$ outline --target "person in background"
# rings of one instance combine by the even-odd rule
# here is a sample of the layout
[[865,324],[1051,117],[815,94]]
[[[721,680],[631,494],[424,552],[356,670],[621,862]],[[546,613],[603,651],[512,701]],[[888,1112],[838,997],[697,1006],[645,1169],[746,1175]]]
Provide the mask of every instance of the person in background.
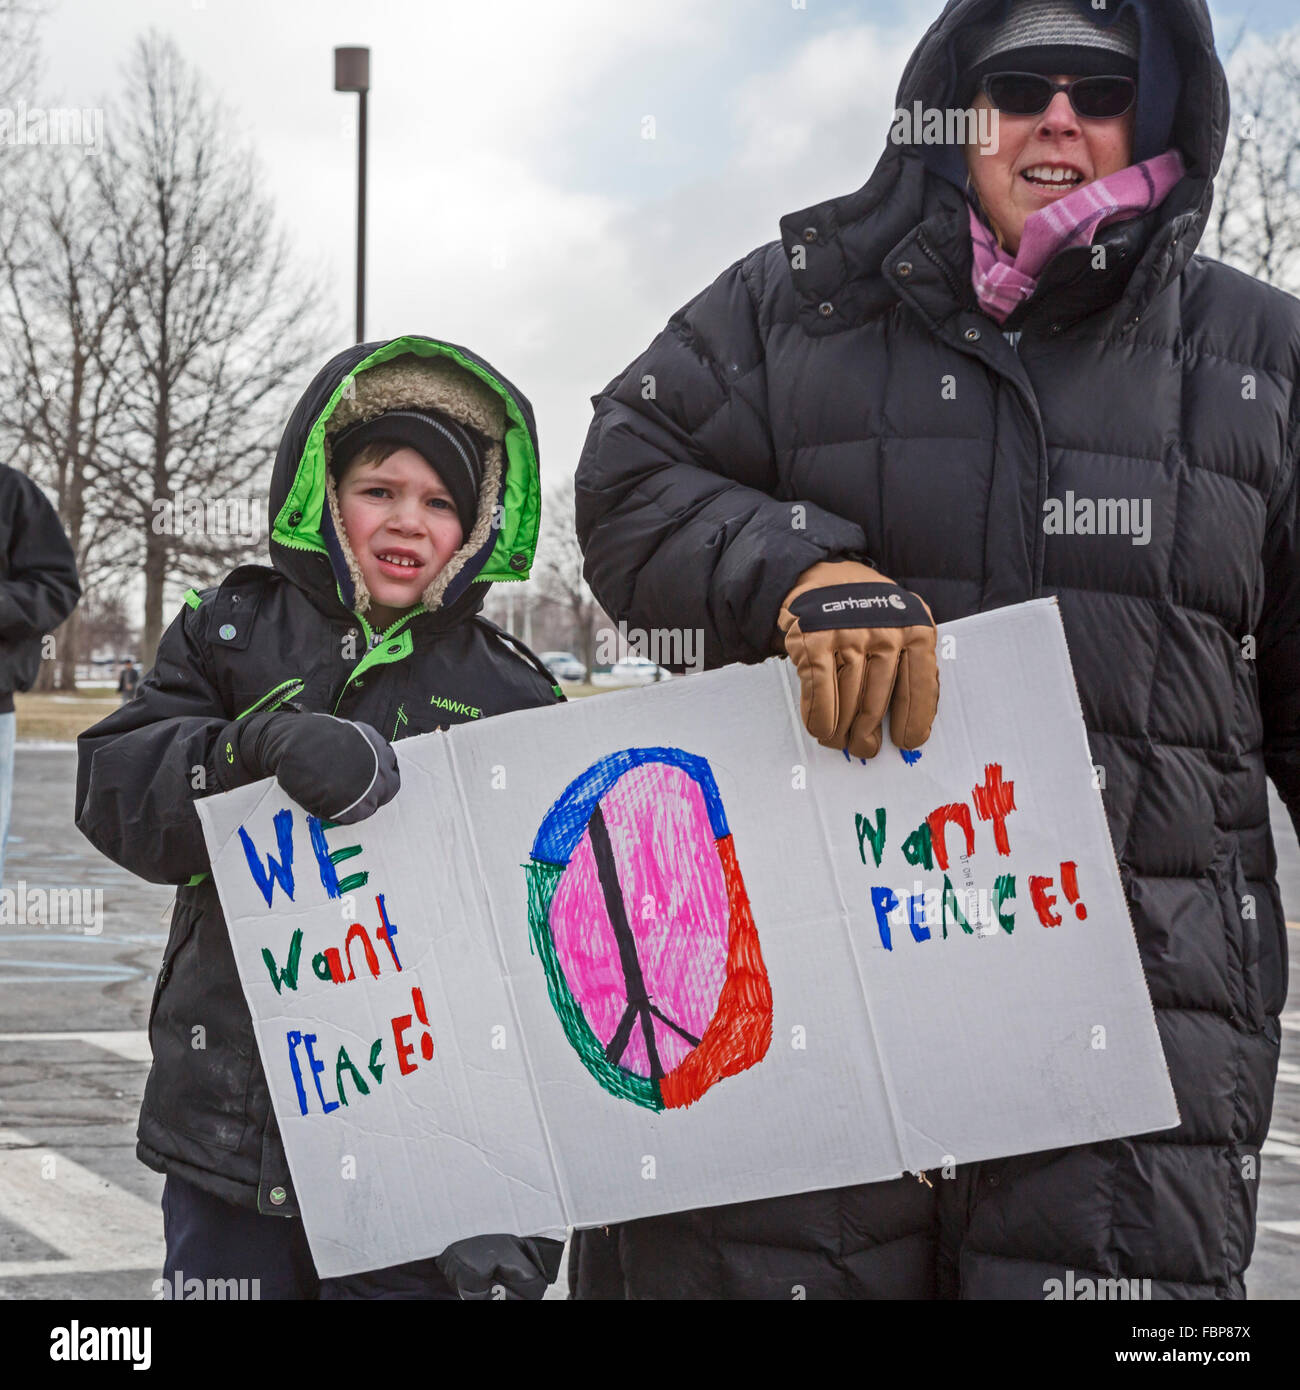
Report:
[[0,465],[0,884],[4,876],[4,860],[11,815],[16,719],[13,692],[30,690],[41,664],[43,640],[72,613],[81,595],[75,556],[54,508],[37,485],[10,466]]
[[131,659],[122,664],[117,688],[121,704],[126,704],[134,697],[140,680],[140,669]]

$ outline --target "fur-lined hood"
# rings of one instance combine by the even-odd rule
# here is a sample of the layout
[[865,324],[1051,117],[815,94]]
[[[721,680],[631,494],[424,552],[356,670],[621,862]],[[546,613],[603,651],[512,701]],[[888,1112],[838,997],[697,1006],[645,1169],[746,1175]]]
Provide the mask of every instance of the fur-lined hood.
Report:
[[529,401],[487,363],[461,347],[423,336],[406,336],[385,342],[362,344],[339,354],[318,373],[293,412],[277,453],[269,501],[272,564],[327,607],[335,602],[364,622],[370,599],[340,521],[335,486],[329,468],[332,438],[343,428],[402,405],[439,410],[490,438],[476,520],[460,548],[424,592],[420,611],[454,616],[479,607],[490,582],[527,579],[534,559],[540,518],[540,488],[536,429]]

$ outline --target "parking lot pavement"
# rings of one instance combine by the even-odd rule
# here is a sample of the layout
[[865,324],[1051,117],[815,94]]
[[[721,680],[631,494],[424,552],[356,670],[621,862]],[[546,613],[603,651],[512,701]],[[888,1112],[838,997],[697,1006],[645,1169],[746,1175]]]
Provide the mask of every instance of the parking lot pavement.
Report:
[[[72,825],[75,757],[71,749],[19,749],[15,780],[14,823],[5,887],[72,887],[88,892],[80,925],[52,927],[38,921],[0,928],[0,1299],[151,1299],[162,1264],[161,1179],[135,1158],[135,1124],[149,1061],[146,1024],[154,977],[165,944],[171,889],[140,882],[97,853]],[[1290,930],[1292,1003],[1283,1020],[1283,1051],[1270,1138],[1264,1152],[1256,1252],[1246,1280],[1251,1298],[1300,1297],[1300,931]],[[1285,811],[1273,803],[1284,907],[1290,920],[1300,924],[1300,850]],[[563,1296],[563,1275],[550,1296]]]
[[153,982],[168,931],[162,916],[171,900],[172,889],[143,883],[98,854],[73,826],[75,756],[71,749],[19,749],[16,766],[13,822],[5,879],[6,889],[74,889],[60,910],[61,925],[30,919],[0,929],[0,1298],[150,1298],[162,1259],[160,1195],[163,1181],[135,1158],[135,1126],[149,1059],[146,1025]]
[[[1248,1296],[1257,1299],[1293,1299],[1300,1296],[1300,1009],[1293,1005],[1283,1019],[1283,1048],[1269,1139],[1263,1149],[1258,1228],[1253,1262],[1246,1274]],[[1300,1002],[1300,962],[1300,931],[1290,931],[1291,957],[1291,999]]]

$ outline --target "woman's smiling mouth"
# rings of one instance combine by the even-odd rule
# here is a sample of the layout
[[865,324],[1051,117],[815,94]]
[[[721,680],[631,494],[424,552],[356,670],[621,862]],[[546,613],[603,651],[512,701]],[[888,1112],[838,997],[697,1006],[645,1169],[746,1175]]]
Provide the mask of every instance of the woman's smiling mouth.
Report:
[[1083,185],[1087,180],[1082,172],[1072,165],[1041,163],[1028,167],[1022,171],[1019,177],[1037,191],[1049,194],[1055,194],[1069,192]]

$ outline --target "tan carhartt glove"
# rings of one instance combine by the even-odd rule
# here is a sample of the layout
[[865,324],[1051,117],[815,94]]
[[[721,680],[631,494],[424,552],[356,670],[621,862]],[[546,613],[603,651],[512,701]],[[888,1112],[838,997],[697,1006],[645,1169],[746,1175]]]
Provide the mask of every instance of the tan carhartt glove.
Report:
[[820,562],[802,574],[781,607],[778,621],[787,652],[801,676],[801,715],[810,734],[822,744],[860,758],[874,758],[882,744],[882,719],[888,706],[892,739],[900,749],[915,750],[927,741],[936,715],[939,691],[934,618],[924,601],[874,570],[853,560]]

